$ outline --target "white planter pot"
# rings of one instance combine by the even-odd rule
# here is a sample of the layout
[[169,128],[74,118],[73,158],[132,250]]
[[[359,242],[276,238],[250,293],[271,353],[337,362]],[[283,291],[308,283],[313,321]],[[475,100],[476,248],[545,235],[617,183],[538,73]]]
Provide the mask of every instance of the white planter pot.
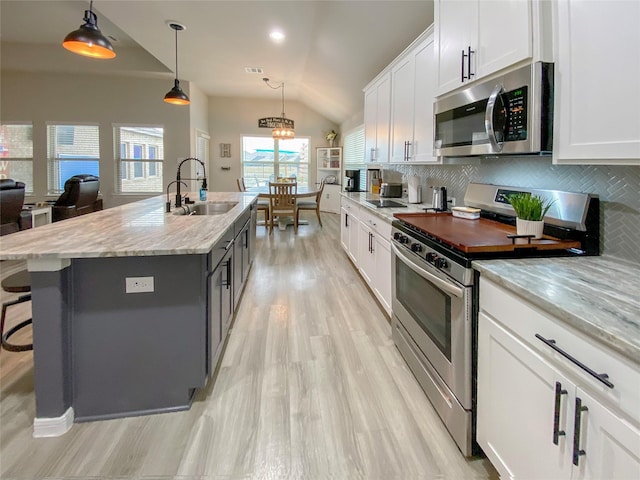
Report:
[[538,239],[542,238],[544,226],[544,221],[532,221],[516,218],[516,227],[518,235],[534,235],[534,239]]

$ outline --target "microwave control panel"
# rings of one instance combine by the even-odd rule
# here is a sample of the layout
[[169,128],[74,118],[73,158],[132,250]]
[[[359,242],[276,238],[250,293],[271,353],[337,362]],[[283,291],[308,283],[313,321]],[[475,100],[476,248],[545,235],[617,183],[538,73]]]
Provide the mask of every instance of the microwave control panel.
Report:
[[527,139],[527,108],[528,86],[525,86],[506,92],[502,94],[503,102],[507,109],[507,117],[506,128],[504,133],[505,137],[505,141],[518,141]]

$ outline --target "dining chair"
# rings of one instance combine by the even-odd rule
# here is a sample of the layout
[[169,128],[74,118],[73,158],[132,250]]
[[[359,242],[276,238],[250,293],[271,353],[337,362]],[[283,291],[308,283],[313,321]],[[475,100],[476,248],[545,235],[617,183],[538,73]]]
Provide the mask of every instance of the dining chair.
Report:
[[275,216],[290,216],[294,218],[294,232],[297,233],[298,224],[297,219],[296,194],[297,192],[297,183],[277,183],[269,182],[270,220],[270,235],[273,231]]
[[[265,227],[268,227],[269,218],[270,216],[269,214],[270,204],[268,199],[258,199],[256,206],[257,212],[263,211],[264,215],[264,223]],[[239,192],[245,192],[247,191],[245,182],[244,177],[240,177],[242,178],[237,178],[237,184]]]
[[319,223],[320,227],[322,227],[322,223],[320,213],[320,203],[325,183],[324,179],[323,179],[314,200],[300,200],[297,202],[296,221],[297,225],[298,221],[300,210],[315,210]]

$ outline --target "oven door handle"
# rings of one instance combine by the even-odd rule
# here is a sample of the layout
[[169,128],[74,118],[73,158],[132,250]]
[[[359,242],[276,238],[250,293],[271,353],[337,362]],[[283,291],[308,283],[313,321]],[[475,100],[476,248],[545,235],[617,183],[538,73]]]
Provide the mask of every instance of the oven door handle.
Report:
[[499,84],[495,86],[495,87],[489,97],[485,113],[485,129],[492,148],[495,153],[501,152],[503,148],[503,141],[499,141],[496,137],[496,125],[494,125],[494,113],[499,96],[504,90],[503,85]]
[[458,298],[462,298],[464,294],[464,289],[455,286],[448,282],[443,280],[417,265],[399,249],[396,245],[392,243],[391,246],[395,255],[401,259],[401,261],[419,275],[425,279],[431,282],[446,292]]

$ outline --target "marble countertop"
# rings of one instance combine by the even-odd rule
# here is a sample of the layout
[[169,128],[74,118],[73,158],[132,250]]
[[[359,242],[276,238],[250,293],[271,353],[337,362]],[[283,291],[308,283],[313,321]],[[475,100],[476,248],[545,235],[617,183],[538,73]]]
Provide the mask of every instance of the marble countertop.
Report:
[[509,260],[486,260],[473,262],[473,267],[488,278],[543,310],[551,316],[563,321],[635,362],[640,365],[640,297],[637,292],[640,281],[640,266],[605,256],[593,257],[545,258]]
[[207,201],[239,203],[225,214],[189,216],[165,213],[165,195],[143,200],[7,235],[0,237],[0,260],[17,259],[53,259],[194,254],[208,253],[226,231],[257,197],[256,193],[226,192],[209,192]]
[[431,203],[409,204],[407,201],[407,197],[397,198],[390,198],[387,200],[392,200],[406,205],[406,207],[392,208],[377,208],[367,203],[366,200],[380,200],[380,195],[366,192],[341,192],[342,196],[358,203],[363,207],[367,208],[371,212],[381,218],[389,222],[393,221],[393,213],[424,213],[424,209],[432,207]]

